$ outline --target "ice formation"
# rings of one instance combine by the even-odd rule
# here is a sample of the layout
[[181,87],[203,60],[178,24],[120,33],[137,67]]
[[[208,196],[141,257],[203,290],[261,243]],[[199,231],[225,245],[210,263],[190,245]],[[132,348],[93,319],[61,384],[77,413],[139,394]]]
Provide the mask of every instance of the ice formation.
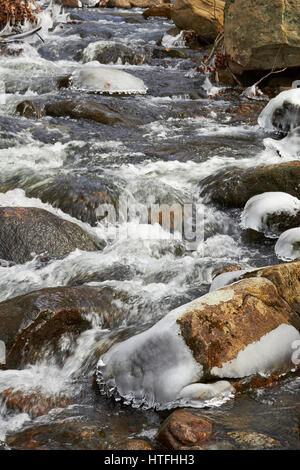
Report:
[[295,260],[296,259],[300,259],[300,227],[290,229],[282,233],[277,242],[275,246],[275,252],[278,258],[287,261]]
[[72,83],[75,88],[97,93],[122,94],[144,94],[147,92],[147,88],[142,80],[134,76],[116,68],[109,67],[89,66],[85,66],[80,70],[75,72],[72,76]]
[[[293,89],[282,92],[277,96],[269,102],[260,115],[258,119],[258,124],[265,129],[274,131],[279,130],[274,126],[273,121],[274,115],[276,111],[283,107],[285,103],[289,103],[291,105],[296,107],[300,107],[300,88],[293,88]],[[287,114],[286,118],[289,122],[285,123],[290,127],[290,130],[294,130],[293,129],[298,126],[292,122],[293,118],[293,114]]]
[[[110,349],[100,360],[98,366],[98,382],[101,389],[109,395],[122,396],[127,403],[131,403],[135,406],[154,407],[163,409],[173,407],[180,403],[191,406],[197,406],[213,397],[223,398],[233,392],[232,386],[227,382],[217,385],[199,384],[203,374],[203,367],[197,363],[181,335],[177,319],[195,304],[195,300],[172,311],[150,329],[123,342]],[[205,296],[197,300],[198,305],[209,301],[218,305],[221,297],[229,294],[220,292],[209,299]],[[200,395],[202,400],[194,402]]]
[[280,214],[284,213],[291,216],[296,215],[300,208],[300,200],[284,192],[267,192],[255,196],[248,200],[241,216],[241,223],[243,228],[256,230],[256,231],[265,233],[267,235],[272,236],[272,233],[268,224],[269,215]]
[[[101,391],[118,399],[123,398],[127,404],[132,403],[134,407],[139,407],[163,409],[179,406],[203,407],[213,400],[224,401],[233,395],[234,390],[230,382],[223,380],[205,383],[204,365],[198,363],[181,335],[181,331],[177,320],[184,314],[195,309],[202,310],[208,305],[215,305],[232,300],[235,291],[228,288],[213,292],[172,311],[150,329],[114,346],[100,358],[98,365],[98,381]],[[219,379],[248,376],[254,373],[267,374],[284,366],[291,359],[291,344],[300,338],[298,331],[292,325],[282,324],[279,327],[262,337],[259,341],[249,345],[233,360],[218,367],[211,368],[210,375]]]
[[253,374],[268,375],[278,369],[278,365],[288,363],[291,359],[291,346],[293,342],[300,339],[300,335],[296,328],[291,325],[286,324],[282,324],[274,330],[264,336],[258,341],[247,346],[244,350],[240,351],[237,357],[233,360],[223,364],[221,368],[213,367],[211,373],[216,376],[221,378],[225,377],[230,378],[244,377]]

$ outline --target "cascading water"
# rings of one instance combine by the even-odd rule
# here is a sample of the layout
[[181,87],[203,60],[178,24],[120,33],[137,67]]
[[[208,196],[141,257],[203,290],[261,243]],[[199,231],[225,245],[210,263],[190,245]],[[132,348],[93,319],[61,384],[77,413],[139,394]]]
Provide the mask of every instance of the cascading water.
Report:
[[[76,336],[67,332],[60,339],[56,350],[51,343],[40,349],[37,362],[22,365],[20,370],[0,371],[0,394],[9,389],[54,403],[53,409],[42,416],[7,405],[3,397],[0,407],[0,440],[5,446],[14,448],[13,439],[25,430],[57,425],[74,420],[95,424],[96,418],[103,423],[107,448],[114,448],[116,434],[126,438],[130,432],[135,437],[153,437],[161,420],[158,412],[133,409],[96,393],[92,386],[98,360],[112,346],[147,330],[173,310],[207,293],[215,275],[226,266],[238,265],[245,270],[278,263],[273,244],[252,245],[243,240],[239,209],[219,209],[200,195],[202,181],[223,169],[236,167],[247,169],[255,166],[299,160],[297,128],[281,141],[258,127],[236,122],[233,112],[227,111],[232,101],[241,104],[248,101],[233,91],[215,96],[220,90],[195,68],[195,52],[184,48],[182,36],[172,37],[167,34],[172,22],[159,18],[144,20],[139,9],[128,10],[89,8],[62,11],[54,4],[41,13],[43,43],[36,35],[21,44],[8,44],[0,57],[0,77],[6,87],[5,101],[0,106],[0,207],[32,207],[44,209],[104,241],[106,245],[102,251],[90,252],[76,250],[64,259],[45,260],[39,255],[23,265],[0,260],[0,302],[35,291],[48,288],[88,286],[110,295],[109,308],[87,315],[88,328]],[[114,201],[123,195],[141,206],[150,198],[162,204],[193,202],[204,216],[205,237],[190,251],[181,240],[171,239],[160,225],[149,226],[143,214],[136,213],[127,221],[122,213],[119,220],[105,224],[93,222],[84,215],[76,217],[76,207],[83,199],[93,214],[93,197],[103,193],[103,181],[114,190]],[[229,406],[236,419],[257,419],[253,426],[263,432],[276,424],[277,436],[285,448],[297,445],[289,429],[290,415],[298,410],[295,397],[299,388],[299,380],[295,379],[273,391],[254,392],[242,405],[238,400],[221,405],[219,400],[210,401],[208,412],[225,422]],[[65,100],[92,101],[108,106],[123,116],[125,122],[111,126],[85,119],[44,116],[40,119],[21,117],[15,107],[25,100],[32,100],[42,108],[47,104]],[[142,60],[115,60],[115,56],[100,65],[95,56],[110,45],[130,47]],[[169,57],[164,48],[179,48],[186,52],[179,57]],[[59,80],[72,76],[70,88],[58,88]],[[268,125],[270,118],[266,110],[259,123]],[[65,409],[59,407],[63,396]],[[177,404],[171,398],[170,408]],[[274,405],[271,415],[269,402]],[[156,44],[162,39],[162,48]]]

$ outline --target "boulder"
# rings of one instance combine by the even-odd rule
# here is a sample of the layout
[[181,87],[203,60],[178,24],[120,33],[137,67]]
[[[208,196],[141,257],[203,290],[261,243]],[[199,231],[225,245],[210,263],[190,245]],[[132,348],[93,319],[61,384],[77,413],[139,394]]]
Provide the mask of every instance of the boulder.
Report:
[[[60,208],[64,212],[69,214],[73,217],[94,226],[102,219],[98,212],[99,206],[103,204],[112,204],[117,211],[118,200],[120,193],[120,188],[117,180],[113,181],[106,178],[96,177],[91,175],[87,176],[69,176],[60,176],[50,177],[42,180],[38,177],[34,177],[26,184],[24,188],[28,197],[35,197],[40,199],[45,203],[49,203],[54,207]],[[19,187],[22,185],[17,183]]]
[[133,402],[135,406],[142,404],[147,407],[167,408],[187,405],[197,407],[214,397],[225,399],[235,391],[228,379],[241,378],[254,374],[262,374],[267,375],[279,371],[288,371],[296,366],[292,363],[291,346],[293,342],[300,339],[299,294],[300,280],[295,270],[299,269],[299,262],[297,268],[284,265],[266,270],[256,275],[249,272],[249,276],[231,285],[217,290],[172,311],[150,329],[140,334],[114,346],[100,358],[98,365],[98,382],[101,390],[109,395],[122,396],[126,402]]
[[[79,286],[61,286],[63,287],[46,288],[15,297],[0,303],[0,340],[5,343],[7,355],[6,360],[6,366],[11,369],[17,368],[24,364],[30,363],[34,364],[45,356],[53,354],[58,364],[62,365],[69,353],[66,348],[62,354],[60,347],[60,341],[63,336],[68,336],[72,338],[72,344],[79,335],[92,327],[92,320],[96,317],[103,328],[112,328],[120,326],[127,311],[122,305],[130,302],[125,293],[114,289],[108,286],[101,287]],[[128,336],[125,330],[123,337],[119,332],[105,341],[108,345],[113,344]],[[95,353],[97,357],[104,352],[102,342]]]
[[212,430],[212,424],[209,419],[187,410],[177,410],[170,415],[163,423],[159,430],[156,438],[158,442],[168,449],[178,450],[184,446],[189,446],[192,448],[200,444],[211,436]]
[[220,31],[222,32],[223,24],[225,0],[176,0],[171,11],[171,17],[176,26],[184,30],[195,30],[199,37],[203,40],[210,42],[214,41]]
[[86,119],[90,120],[107,125],[112,125],[119,122],[125,123],[125,118],[118,113],[107,106],[102,104],[90,101],[80,102],[76,102],[72,100],[67,100],[45,105],[45,111],[47,115],[54,117],[69,117],[75,119]]
[[144,11],[143,16],[146,20],[147,19],[151,17],[164,17],[170,19],[171,19],[171,12],[173,5],[174,4],[168,3],[167,4],[157,5],[158,6],[153,6]]
[[0,259],[11,261],[18,264],[21,264],[31,260],[36,255],[43,255],[44,259],[62,259],[76,249],[88,251],[95,251],[101,249],[101,244],[91,235],[86,232],[78,225],[61,218],[45,210],[39,208],[17,207],[0,207]]
[[90,321],[85,317],[89,314],[95,312],[100,315],[103,309],[103,296],[99,295],[99,290],[91,287],[80,286],[78,287],[67,287],[47,288],[16,297],[0,303],[0,339],[6,344],[7,356],[7,366],[11,368],[18,367],[22,361],[33,361],[38,358],[45,344],[50,343],[53,349],[63,334],[71,334],[74,338],[90,327]]
[[299,20],[300,6],[298,0],[258,0],[254,2],[250,0],[227,0],[225,9],[224,28],[226,54],[231,68],[235,73],[240,73],[246,70],[267,70],[300,66],[300,24]]
[[209,176],[201,182],[201,196],[212,202],[224,207],[236,207],[240,208],[244,207],[248,200],[256,195],[268,192],[280,191],[285,192],[300,199],[300,190],[299,186],[300,172],[300,162],[296,161],[285,162],[287,163],[254,167],[246,169],[236,168],[232,168],[229,170],[223,170],[216,174]]

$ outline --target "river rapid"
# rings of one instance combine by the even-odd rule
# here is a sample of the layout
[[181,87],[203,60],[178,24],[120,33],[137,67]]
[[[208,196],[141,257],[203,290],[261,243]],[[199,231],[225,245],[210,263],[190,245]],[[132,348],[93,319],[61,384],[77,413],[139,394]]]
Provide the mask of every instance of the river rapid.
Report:
[[[169,411],[141,410],[101,395],[94,382],[98,351],[151,326],[171,310],[208,292],[215,273],[230,265],[238,265],[245,269],[277,264],[273,240],[252,245],[244,240],[240,223],[241,210],[222,210],[206,202],[201,192],[201,181],[223,169],[237,166],[242,168],[297,159],[293,153],[279,154],[276,150],[277,137],[267,134],[255,124],[248,124],[236,118],[233,110],[250,101],[238,91],[215,88],[204,74],[196,70],[200,55],[209,52],[205,47],[197,51],[186,48],[181,37],[166,34],[174,24],[163,18],[144,19],[140,9],[66,9],[50,31],[42,31],[43,42],[36,37],[23,43],[13,44],[0,57],[0,78],[5,83],[6,101],[0,105],[0,206],[39,207],[77,224],[106,242],[105,249],[97,252],[74,251],[66,259],[45,262],[38,257],[22,265],[0,264],[0,302],[45,287],[84,285],[109,287],[114,292],[115,314],[103,327],[96,317],[91,319],[92,327],[74,340],[65,337],[60,346],[60,361],[52,351],[41,351],[39,361],[20,370],[0,371],[0,391],[10,387],[42,392],[48,396],[63,394],[70,399],[70,406],[54,408],[46,415],[34,417],[25,412],[7,409],[5,402],[0,403],[0,448],[35,448],[58,449],[90,448],[117,449],[130,438],[146,439],[155,446],[155,434]],[[277,441],[276,448],[300,448],[298,430],[300,378],[285,380],[273,388],[256,390],[222,403],[212,403],[199,411],[211,418],[216,430],[210,448],[237,448],[239,444],[229,437],[232,432],[261,433]],[[205,238],[195,250],[188,250],[180,241],[149,237],[149,227],[137,218],[129,221],[118,220],[118,237],[112,236],[115,224],[99,224],[84,213],[59,209],[55,191],[62,188],[72,201],[99,188],[99,183],[116,203],[121,194],[142,204],[152,197],[161,204],[194,202],[204,215]],[[121,69],[141,79],[148,89],[146,94],[126,95],[90,94],[83,90],[58,88],[57,81],[89,64],[97,68],[96,52],[110,49],[118,52],[105,54],[109,59],[103,66]],[[14,113],[19,102],[32,99],[42,104],[65,99],[85,99],[109,105],[130,120],[131,124],[104,125],[93,121],[50,117],[27,119]],[[77,429],[84,426],[98,438],[88,444],[78,437]],[[130,49],[133,64],[123,63],[117,45]],[[177,51],[172,57],[165,48]],[[248,440],[241,447],[252,447]]]

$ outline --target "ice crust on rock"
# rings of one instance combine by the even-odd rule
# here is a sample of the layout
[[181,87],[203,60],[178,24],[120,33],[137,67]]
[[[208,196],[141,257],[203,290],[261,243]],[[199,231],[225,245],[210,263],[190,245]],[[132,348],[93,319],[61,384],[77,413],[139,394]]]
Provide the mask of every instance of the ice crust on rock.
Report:
[[241,218],[241,224],[244,229],[251,229],[271,235],[267,223],[269,215],[285,213],[292,216],[297,214],[300,209],[300,200],[297,198],[283,192],[267,192],[255,196],[248,200],[242,213]]
[[72,78],[72,84],[75,88],[90,92],[114,94],[144,94],[147,92],[147,88],[142,80],[128,73],[116,68],[109,67],[89,66],[85,66],[85,67],[73,73]]
[[[118,395],[124,398],[127,403],[131,403],[135,406],[154,407],[158,409],[171,408],[179,404],[186,406],[202,406],[204,402],[214,397],[223,398],[231,394],[233,390],[229,383],[222,386],[207,387],[207,384],[198,384],[201,380],[203,373],[203,368],[194,358],[192,352],[186,344],[180,333],[180,328],[176,320],[189,310],[197,307],[198,309],[205,308],[206,304],[216,305],[222,300],[229,300],[234,292],[230,290],[225,292],[219,291],[212,296],[209,294],[176,309],[172,311],[150,329],[123,342],[111,348],[100,360],[98,366],[98,381],[101,389],[109,395]],[[201,392],[202,404],[194,399],[195,394],[198,389],[197,385],[201,385]],[[195,384],[190,397],[186,387]]]
[[[293,89],[281,92],[280,94],[271,100],[261,113],[258,119],[259,126],[268,130],[275,131],[279,130],[273,125],[273,121],[274,113],[280,108],[287,102],[296,107],[300,107],[300,88],[293,88]],[[293,122],[288,122],[290,129],[293,130],[298,125],[294,125]],[[290,121],[291,116],[287,117]]]
[[289,261],[297,259],[300,259],[300,227],[293,228],[286,231],[281,234],[275,246],[275,252],[277,257],[285,261]]
[[217,377],[224,378],[239,378],[248,376],[253,374],[268,375],[281,367],[291,361],[292,349],[293,342],[300,339],[300,335],[294,326],[286,324],[282,324],[275,329],[264,336],[257,342],[250,344],[242,351],[240,351],[237,357],[231,361],[223,364],[221,368],[213,367],[210,372]]
[[[226,302],[232,299],[235,292],[229,288],[225,290],[217,290],[172,311],[150,329],[114,346],[99,359],[97,376],[101,391],[118,399],[123,398],[127,404],[131,404],[136,407],[164,409],[179,406],[203,407],[208,404],[210,400],[225,401],[233,396],[234,390],[229,381],[222,380],[211,383],[201,383],[204,377],[202,365],[196,362],[192,353],[181,335],[181,331],[177,321],[181,316],[196,309],[200,311],[205,309],[207,305],[217,305],[221,302]],[[267,334],[238,353],[236,358],[219,368],[215,367],[211,369],[210,375],[220,379],[245,377],[256,373],[267,375],[275,370],[279,370],[291,361],[292,343],[300,338],[298,331],[292,325],[283,324]]]

